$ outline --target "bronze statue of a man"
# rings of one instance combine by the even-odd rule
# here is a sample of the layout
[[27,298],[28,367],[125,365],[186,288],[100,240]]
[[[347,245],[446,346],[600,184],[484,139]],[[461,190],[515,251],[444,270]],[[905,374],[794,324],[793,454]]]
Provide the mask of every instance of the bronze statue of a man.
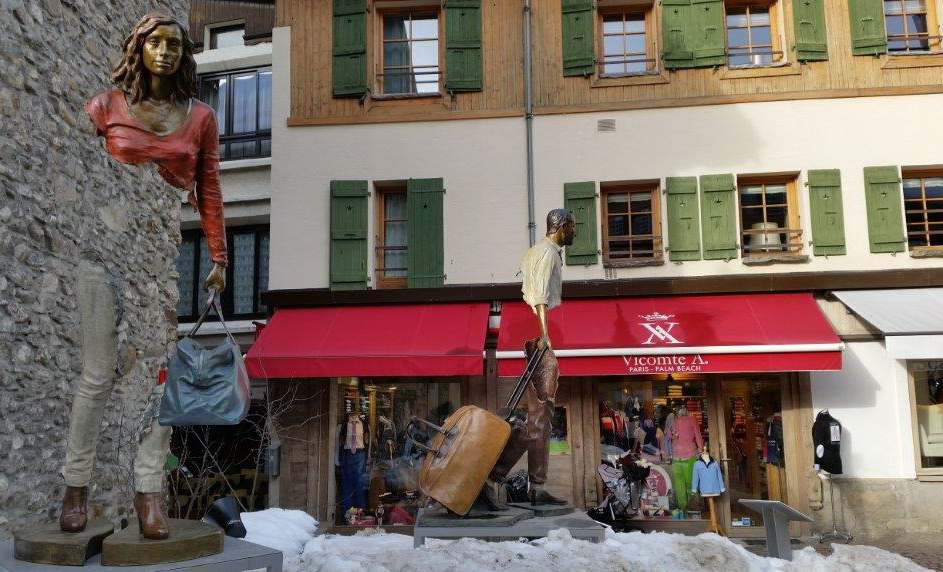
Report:
[[561,304],[562,276],[562,247],[571,245],[576,235],[574,216],[567,209],[554,209],[547,214],[547,234],[526,252],[521,264],[523,298],[533,309],[541,336],[525,342],[525,352],[528,359],[542,348],[547,348],[527,387],[527,418],[524,430],[514,430],[507,444],[482,491],[482,499],[489,508],[500,510],[504,508],[498,501],[491,483],[501,483],[526,450],[528,461],[529,494],[531,502],[547,504],[564,504],[564,501],[554,496],[545,488],[549,461],[549,439],[559,375],[558,362],[552,350],[547,317],[548,311]]
[[[123,57],[110,78],[117,87],[98,93],[87,102],[86,111],[98,134],[105,139],[105,149],[117,160],[128,164],[156,163],[160,175],[172,185],[187,191],[189,202],[198,210],[214,264],[203,287],[224,290],[227,255],[222,196],[219,182],[218,135],[215,110],[194,99],[196,67],[186,27],[171,17],[154,12],[140,19],[125,40]],[[118,294],[122,281],[92,252],[81,263],[76,291],[82,326],[83,365],[72,406],[66,462],[62,472],[66,486],[59,526],[65,532],[80,532],[87,525],[87,496],[103,413],[116,379],[117,345],[116,327]],[[169,537],[167,518],[162,503],[165,476],[164,467],[170,443],[171,428],[159,426],[156,419],[147,419],[137,450],[134,469],[136,495],[133,502],[144,538],[161,539]]]

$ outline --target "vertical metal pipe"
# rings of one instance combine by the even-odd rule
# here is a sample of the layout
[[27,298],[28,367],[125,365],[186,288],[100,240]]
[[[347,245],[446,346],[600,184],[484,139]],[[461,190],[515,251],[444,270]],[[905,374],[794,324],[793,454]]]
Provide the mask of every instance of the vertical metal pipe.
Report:
[[531,46],[531,5],[530,0],[524,0],[524,22],[523,26],[524,46],[524,93],[525,115],[526,147],[526,177],[528,213],[529,245],[534,246],[536,239],[534,175],[533,138],[533,113],[531,61],[532,57]]

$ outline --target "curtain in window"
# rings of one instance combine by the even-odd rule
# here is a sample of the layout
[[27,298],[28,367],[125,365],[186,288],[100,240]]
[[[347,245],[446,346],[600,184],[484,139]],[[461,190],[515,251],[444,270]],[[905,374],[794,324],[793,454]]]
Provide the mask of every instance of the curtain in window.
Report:
[[186,240],[179,246],[179,254],[176,262],[176,266],[178,273],[178,286],[179,298],[176,307],[176,312],[178,316],[188,316],[193,313],[194,289],[194,280],[193,271],[196,246],[196,242],[192,240]]
[[384,93],[416,93],[415,77],[412,75],[410,42],[407,33],[408,20],[404,16],[388,15],[383,18],[384,29],[383,82]]
[[390,251],[389,247],[405,247],[407,243],[406,225],[407,211],[407,202],[405,193],[385,195],[385,223],[384,238],[386,250],[384,267],[388,269],[403,269],[394,271],[386,270],[386,276],[393,277],[406,277],[407,259],[405,248]]
[[255,233],[243,233],[233,235],[233,314],[249,314],[253,312],[255,279]]
[[246,133],[256,131],[258,76],[253,72],[248,74],[241,74],[233,77],[233,134]]

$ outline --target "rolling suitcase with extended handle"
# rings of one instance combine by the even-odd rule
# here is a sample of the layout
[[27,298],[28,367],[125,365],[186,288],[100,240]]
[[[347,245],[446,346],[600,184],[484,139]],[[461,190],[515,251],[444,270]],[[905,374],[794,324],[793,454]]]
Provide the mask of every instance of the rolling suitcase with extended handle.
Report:
[[[484,485],[489,474],[501,455],[512,431],[511,419],[514,411],[546,350],[544,347],[533,354],[506,404],[503,418],[477,406],[463,406],[448,417],[441,427],[414,416],[406,428],[407,438],[416,446],[427,453],[420,470],[420,488],[423,493],[459,515],[467,514]],[[435,435],[428,444],[419,443],[412,436],[411,429],[420,424],[434,431]]]

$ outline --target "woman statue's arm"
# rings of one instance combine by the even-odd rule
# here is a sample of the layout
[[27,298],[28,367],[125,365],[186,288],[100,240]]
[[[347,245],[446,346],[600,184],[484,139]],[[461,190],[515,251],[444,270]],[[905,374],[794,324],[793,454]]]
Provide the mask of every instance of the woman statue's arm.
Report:
[[204,289],[214,288],[220,293],[226,288],[226,267],[228,263],[226,234],[223,210],[223,199],[219,179],[218,130],[215,115],[210,115],[201,135],[201,155],[196,190],[197,206],[200,216],[201,222],[214,265],[204,282]]

